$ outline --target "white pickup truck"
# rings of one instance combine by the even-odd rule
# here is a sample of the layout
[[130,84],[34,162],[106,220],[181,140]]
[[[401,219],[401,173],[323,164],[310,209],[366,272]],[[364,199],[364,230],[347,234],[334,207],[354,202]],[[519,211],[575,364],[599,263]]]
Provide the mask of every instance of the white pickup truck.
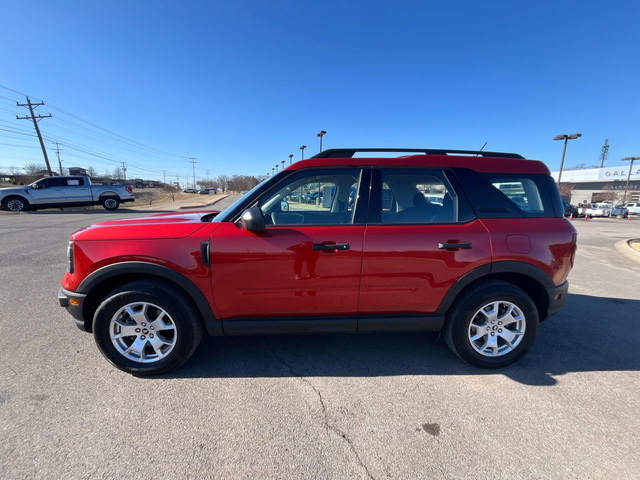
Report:
[[131,185],[92,185],[88,176],[54,176],[43,178],[27,186],[19,186],[0,189],[0,205],[4,210],[19,211],[33,210],[45,208],[96,205],[101,205],[108,210],[116,210],[121,203],[135,201]]
[[607,218],[611,217],[612,205],[607,203],[599,203],[595,204],[594,203],[586,205],[580,206],[578,209],[578,216],[585,216],[590,218],[597,217],[602,217]]

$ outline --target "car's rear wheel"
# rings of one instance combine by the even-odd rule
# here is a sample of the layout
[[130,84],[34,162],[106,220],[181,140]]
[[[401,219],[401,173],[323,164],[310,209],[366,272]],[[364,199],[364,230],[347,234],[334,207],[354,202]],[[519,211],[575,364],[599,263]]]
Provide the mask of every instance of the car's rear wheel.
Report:
[[101,198],[101,203],[103,207],[107,210],[113,211],[118,209],[120,203],[118,198],[116,197],[105,197]]
[[531,347],[535,339],[539,324],[539,317],[537,309],[533,301],[524,291],[507,282],[492,280],[482,282],[463,293],[447,316],[447,321],[444,328],[444,335],[446,343],[461,359],[472,365],[482,368],[498,368],[511,364],[523,356]]
[[165,283],[153,281],[137,281],[126,285],[111,293],[101,304],[94,315],[93,330],[95,340],[101,352],[109,362],[121,370],[140,376],[160,374],[170,372],[183,364],[195,350],[203,335],[202,318],[191,300],[179,290]]
[[6,198],[3,202],[3,207],[7,210],[15,212],[26,211],[30,210],[30,206],[29,202],[18,196],[15,196]]

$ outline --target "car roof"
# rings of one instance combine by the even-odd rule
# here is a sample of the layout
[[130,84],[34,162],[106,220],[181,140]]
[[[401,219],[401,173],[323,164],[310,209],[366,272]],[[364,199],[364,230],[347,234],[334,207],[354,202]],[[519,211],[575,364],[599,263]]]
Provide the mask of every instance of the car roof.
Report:
[[418,155],[406,155],[397,157],[375,158],[355,158],[351,157],[333,158],[312,158],[305,160],[301,160],[288,167],[287,170],[295,170],[313,167],[348,166],[360,167],[365,166],[408,167],[419,167],[468,168],[480,172],[535,174],[550,174],[549,168],[541,161],[518,158],[493,157],[485,156],[479,157],[475,156],[457,155],[420,154]]

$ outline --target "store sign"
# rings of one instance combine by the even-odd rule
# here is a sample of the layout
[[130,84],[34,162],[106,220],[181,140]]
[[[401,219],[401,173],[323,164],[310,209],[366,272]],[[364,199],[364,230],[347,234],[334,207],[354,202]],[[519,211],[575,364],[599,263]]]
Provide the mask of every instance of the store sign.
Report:
[[[604,168],[599,170],[598,175],[598,180],[613,180],[626,179],[629,174],[629,167],[615,167],[613,168]],[[633,170],[631,173],[631,179],[640,178],[640,166],[634,165]]]

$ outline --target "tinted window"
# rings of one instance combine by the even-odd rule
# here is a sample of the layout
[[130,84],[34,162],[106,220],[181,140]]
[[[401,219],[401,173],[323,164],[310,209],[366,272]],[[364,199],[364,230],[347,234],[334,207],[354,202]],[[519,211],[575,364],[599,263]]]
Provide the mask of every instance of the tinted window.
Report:
[[544,213],[544,208],[540,193],[536,184],[532,179],[522,178],[489,178],[493,186],[506,196],[522,210],[531,213]]
[[41,188],[47,188],[58,187],[62,186],[62,181],[60,178],[52,177],[50,178],[46,178],[37,182],[40,189]]
[[457,221],[457,197],[442,175],[433,170],[382,170],[382,224],[409,224],[448,223]]
[[265,217],[265,222],[269,225],[332,225],[349,224],[353,222],[354,213],[361,173],[360,169],[324,169],[313,171],[306,171],[292,175],[264,196],[259,203]]

